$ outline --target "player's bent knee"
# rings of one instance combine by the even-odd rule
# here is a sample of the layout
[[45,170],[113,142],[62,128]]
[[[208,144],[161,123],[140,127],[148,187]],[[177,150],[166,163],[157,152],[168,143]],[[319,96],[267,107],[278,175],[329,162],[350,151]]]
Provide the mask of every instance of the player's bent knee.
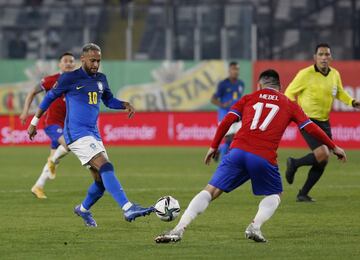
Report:
[[112,172],[114,171],[114,167],[113,166],[110,162],[108,162],[104,163],[104,164],[100,166],[99,172],[100,174],[108,172]]
[[323,145],[314,150],[314,154],[316,159],[318,163],[321,163],[328,160],[330,155],[330,152],[327,146]]

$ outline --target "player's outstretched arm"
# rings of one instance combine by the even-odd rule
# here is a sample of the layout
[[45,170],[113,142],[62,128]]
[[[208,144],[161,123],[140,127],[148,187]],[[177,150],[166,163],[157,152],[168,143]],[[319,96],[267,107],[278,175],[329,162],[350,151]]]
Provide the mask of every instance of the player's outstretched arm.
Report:
[[222,121],[220,125],[218,127],[212,142],[211,146],[208,151],[206,155],[204,160],[205,164],[209,165],[211,161],[211,159],[215,157],[218,148],[220,143],[227,132],[233,123],[238,121],[239,117],[236,115],[232,113],[228,113]]
[[33,100],[35,96],[39,93],[43,91],[43,90],[40,85],[37,85],[27,94],[22,112],[20,116],[19,117],[20,120],[22,125],[25,125],[29,110]]
[[114,97],[109,87],[105,76],[104,86],[105,85],[104,91],[102,96],[101,98],[105,106],[109,108],[114,109],[126,110],[128,113],[128,118],[132,118],[134,116],[135,112],[135,110],[133,106],[128,102],[120,100]]
[[317,139],[321,142],[328,146],[332,151],[338,158],[340,160],[343,162],[346,162],[346,155],[343,149],[337,146],[326,134],[320,127],[313,123],[308,123],[303,129],[311,135]]
[[135,108],[128,102],[122,101],[116,98],[112,97],[112,94],[111,96],[106,98],[104,97],[102,97],[102,99],[106,107],[107,106],[108,108],[115,109],[126,110],[128,113],[128,118],[132,118],[134,116],[135,112]]
[[28,128],[28,132],[30,140],[33,140],[34,136],[37,134],[36,127],[37,129],[37,125],[41,117],[51,104],[59,95],[52,89],[47,93],[45,97],[40,104]]
[[38,108],[28,128],[28,133],[30,140],[34,140],[33,139],[37,133],[37,125],[41,117],[45,111],[40,108]]

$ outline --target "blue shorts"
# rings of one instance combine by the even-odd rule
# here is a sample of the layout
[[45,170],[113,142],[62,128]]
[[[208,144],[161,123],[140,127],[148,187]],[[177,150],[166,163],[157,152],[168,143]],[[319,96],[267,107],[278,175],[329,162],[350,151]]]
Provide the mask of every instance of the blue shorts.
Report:
[[58,125],[49,125],[49,126],[44,129],[44,130],[47,135],[51,140],[51,149],[55,149],[60,145],[58,141],[58,140],[63,134],[63,128]]
[[234,147],[224,157],[209,183],[209,184],[226,192],[230,192],[238,187],[250,179],[252,184],[253,193],[256,195],[267,195],[278,194],[283,191],[281,177],[278,167],[271,164],[268,161],[261,157]]

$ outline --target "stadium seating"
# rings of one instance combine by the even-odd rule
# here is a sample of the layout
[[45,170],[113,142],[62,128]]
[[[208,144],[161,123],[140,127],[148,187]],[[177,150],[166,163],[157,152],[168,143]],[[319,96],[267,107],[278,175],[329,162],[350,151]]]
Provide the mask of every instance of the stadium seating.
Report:
[[[313,46],[320,41],[328,41],[336,52],[337,59],[360,58],[360,45],[356,39],[360,38],[358,27],[360,11],[360,5],[356,4],[354,9],[353,0],[299,0],[295,1],[281,0],[221,0],[149,0],[145,1],[133,1],[132,9],[135,25],[144,24],[144,26],[133,26],[133,58],[138,59],[149,59],[160,60],[168,58],[189,60],[198,59],[217,59],[221,58],[252,59],[252,25],[256,26],[257,45],[257,59],[310,59]],[[115,21],[114,17],[119,18],[119,1],[101,0],[0,0],[0,57],[21,58],[16,56],[16,52],[7,48],[14,40],[23,41],[14,45],[24,49],[24,41],[26,45],[25,58],[52,58],[60,52],[66,50],[73,50],[77,55],[84,41],[99,41],[107,25],[114,21],[114,24],[121,24],[119,30],[126,31],[126,16],[122,16],[123,21]],[[112,33],[116,32],[116,27],[112,26]],[[117,44],[124,43],[123,38]],[[118,33],[124,35],[123,31]]]
[[[349,59],[353,57],[351,46],[352,38],[351,34],[356,24],[353,24],[351,19],[343,19],[351,17],[353,10],[351,0],[336,1],[332,0],[299,0],[295,1],[281,0],[276,1],[262,0],[247,1],[243,0],[229,0],[219,1],[207,0],[181,1],[173,0],[173,10],[167,4],[167,0],[152,0],[146,19],[146,27],[138,51],[138,56],[154,59],[165,58],[165,37],[161,37],[167,26],[173,29],[173,59],[195,59],[195,41],[194,36],[196,27],[200,29],[201,48],[200,59],[212,59],[225,58],[221,52],[221,28],[226,29],[226,58],[232,58],[251,59],[251,25],[255,24],[257,28],[257,59],[310,59],[312,54],[310,50],[320,41],[330,42],[339,59]],[[167,23],[165,18],[174,14],[173,22]],[[349,46],[344,49],[344,44]]]
[[[71,0],[67,1],[61,0],[26,1],[22,0],[0,0],[0,31],[3,35],[1,45],[5,47],[0,54],[4,57],[13,58],[12,55],[16,58],[43,58],[50,59],[58,57],[59,53],[68,50],[73,51],[75,55],[79,54],[80,48],[84,43],[84,41],[97,41],[99,37],[100,26],[105,16],[104,0]],[[15,40],[19,40],[25,43],[27,51],[25,57],[16,57],[16,50],[11,50],[12,44]],[[87,32],[88,38],[85,37]]]

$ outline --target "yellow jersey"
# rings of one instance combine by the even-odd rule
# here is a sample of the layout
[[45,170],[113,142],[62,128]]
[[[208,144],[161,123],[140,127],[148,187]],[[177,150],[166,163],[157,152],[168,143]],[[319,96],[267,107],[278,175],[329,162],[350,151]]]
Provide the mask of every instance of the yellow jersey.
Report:
[[326,75],[322,74],[314,64],[299,71],[296,76],[286,89],[285,94],[288,98],[294,101],[297,99],[298,103],[309,117],[321,121],[325,121],[329,119],[329,114],[331,110],[334,99],[337,98],[345,104],[351,106],[353,99],[348,93],[344,91],[339,72],[335,69],[331,67]]

